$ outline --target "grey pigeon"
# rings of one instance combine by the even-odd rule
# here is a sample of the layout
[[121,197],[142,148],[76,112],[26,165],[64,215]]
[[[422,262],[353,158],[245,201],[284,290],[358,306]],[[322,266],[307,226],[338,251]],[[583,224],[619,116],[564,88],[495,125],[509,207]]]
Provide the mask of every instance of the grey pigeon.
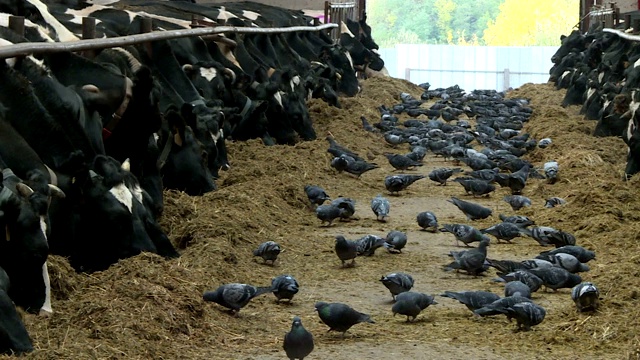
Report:
[[389,215],[390,205],[389,200],[384,197],[379,193],[371,202],[371,208],[376,216],[377,221],[386,222]]
[[391,273],[385,276],[381,277],[380,281],[388,288],[391,293],[393,299],[395,300],[397,295],[404,292],[408,291],[412,288],[414,284],[414,280],[411,275],[405,273],[399,272]]
[[525,196],[521,195],[508,195],[503,198],[512,208],[515,211],[517,211],[524,207],[532,206],[531,205],[531,199]]
[[525,216],[521,215],[516,215],[508,216],[501,214],[499,214],[499,218],[504,222],[508,222],[513,223],[519,226],[524,228],[533,225],[535,225],[535,221],[532,220]]
[[329,147],[327,151],[335,157],[340,157],[342,154],[347,155],[355,160],[364,160],[359,155],[343,146],[339,145],[331,135],[330,135],[325,138],[329,143]]
[[463,242],[466,246],[470,246],[468,244],[476,241],[480,241],[484,239],[489,239],[487,236],[482,234],[479,230],[474,227],[470,225],[462,224],[446,224],[438,231],[444,232],[448,232],[453,234],[456,240],[456,246],[459,246],[458,240],[459,241]]
[[539,277],[543,281],[543,285],[547,288],[553,289],[555,291],[561,288],[571,288],[580,283],[582,279],[579,275],[571,273],[565,269],[560,267],[544,267],[542,268],[529,269],[527,271]]
[[576,257],[570,254],[564,253],[559,253],[555,254],[549,254],[544,256],[540,255],[535,258],[548,261],[554,265],[563,268],[572,273],[585,272],[590,270],[589,266],[580,262]]
[[384,135],[384,140],[389,144],[395,147],[396,146],[401,144],[405,142],[404,138],[401,136],[388,132],[387,131]]
[[400,252],[406,246],[407,242],[407,237],[406,233],[396,230],[392,230],[387,234],[385,238],[385,242],[384,247],[390,252],[402,253]]
[[499,173],[499,168],[495,168],[491,169],[483,169],[466,172],[464,174],[472,177],[478,179],[484,180],[491,183],[495,182],[495,177],[497,176],[495,175]]
[[540,253],[541,256],[549,254],[553,255],[560,253],[565,253],[570,254],[576,257],[581,263],[586,263],[596,258],[595,252],[588,250],[580,246],[572,245],[567,245],[548,251],[544,251]]
[[552,144],[552,139],[550,138],[542,138],[538,143],[538,147],[543,149],[547,147]]
[[451,180],[460,184],[464,187],[466,193],[471,194],[475,196],[480,196],[489,194],[496,189],[494,185],[484,180],[472,178],[455,178],[457,179]]
[[357,241],[347,240],[343,235],[337,235],[335,242],[335,251],[337,255],[342,262],[342,267],[346,266],[346,260],[352,260],[349,266],[355,266],[355,258],[357,257],[358,245]]
[[356,210],[355,206],[356,206],[355,200],[349,198],[343,197],[339,197],[335,199],[329,204],[343,210],[340,215],[340,219],[346,220],[350,219],[354,214]]
[[493,235],[498,241],[503,240],[507,242],[511,242],[514,238],[519,237],[524,234],[522,228],[515,224],[507,222],[503,222],[484,229],[480,229],[481,233],[489,234]]
[[356,160],[352,162],[348,162],[344,171],[353,175],[355,175],[359,178],[363,173],[379,168],[378,164],[366,162],[365,160]]
[[457,300],[458,301],[463,304],[471,311],[481,308],[501,298],[500,296],[491,292],[483,291],[460,291],[462,292],[445,291],[441,296]]
[[365,314],[357,311],[345,304],[339,303],[316,302],[315,309],[317,311],[321,321],[329,327],[329,331],[335,331],[342,332],[344,337],[346,332],[353,326],[359,323],[367,322],[370,323],[375,323],[368,314]]
[[422,161],[426,155],[426,154],[428,150],[426,147],[417,145],[418,146],[414,146],[411,148],[411,152],[405,155],[406,156],[411,159],[418,162]]
[[261,244],[260,244],[258,248],[253,251],[253,255],[262,257],[264,262],[271,261],[272,266],[273,265],[281,251],[282,251],[280,245],[273,241],[267,241]]
[[436,232],[438,228],[438,221],[436,215],[432,212],[426,211],[424,212],[420,212],[417,216],[417,221],[418,225],[423,229],[421,230],[427,230],[431,229],[432,232]]
[[507,186],[511,189],[512,195],[522,194],[521,193],[525,186],[529,175],[530,167],[529,165],[525,165],[517,171],[512,173],[508,175],[508,179]]
[[370,132],[379,132],[379,130],[373,127],[364,116],[360,116],[364,130]]
[[370,234],[356,240],[357,246],[357,256],[370,256],[374,255],[375,251],[379,248],[384,246],[386,242],[386,239],[375,235]]
[[520,261],[503,260],[487,259],[487,264],[492,267],[496,268],[499,272],[508,273],[520,270],[528,270],[533,268],[544,267],[550,267],[555,265],[545,260],[535,259]]
[[477,220],[484,219],[492,215],[492,210],[478,204],[462,200],[455,197],[451,197],[451,199],[447,201],[453,204],[466,215],[467,219],[472,220]]
[[307,330],[303,326],[299,317],[295,316],[293,320],[291,330],[287,333],[285,335],[283,343],[283,348],[289,360],[299,359],[303,359],[313,351],[314,345],[313,335]]
[[428,175],[429,179],[438,183],[441,185],[446,185],[447,180],[456,173],[462,172],[462,168],[438,168],[431,171]]
[[555,232],[559,231],[551,227],[545,226],[538,226],[523,230],[523,233],[537,241],[541,246],[546,246],[550,245],[552,241],[551,238],[552,234],[557,233]]
[[459,270],[463,270],[472,275],[478,275],[486,270],[485,263],[487,252],[487,248],[489,245],[489,239],[484,239],[480,241],[478,248],[460,251],[451,251],[454,261],[444,267],[444,271]]
[[422,293],[408,291],[398,294],[396,301],[392,307],[392,311],[394,315],[398,314],[407,316],[407,322],[414,321],[421,311],[425,309],[429,306],[437,303],[432,296]]
[[258,296],[272,291],[272,287],[258,287],[251,285],[239,283],[231,283],[229,284],[222,285],[214,291],[205,292],[203,295],[203,300],[213,302],[230,309],[232,313],[237,313],[242,308],[248,304],[250,300]]
[[340,218],[346,213],[346,210],[330,204],[321,205],[316,208],[316,214],[317,218],[321,220],[321,225],[327,222],[327,226],[330,226],[335,219]]
[[355,162],[355,159],[347,155],[342,155],[338,157],[334,157],[331,161],[330,166],[338,171],[339,173],[346,170],[348,168],[349,164]]
[[423,175],[419,175],[401,174],[399,175],[390,175],[385,177],[384,184],[386,189],[391,193],[396,193],[396,194],[405,189],[416,181],[426,177]]
[[326,201],[330,200],[329,195],[325,191],[325,190],[318,186],[312,185],[305,185],[304,190],[311,204],[316,206],[321,205]]
[[511,307],[519,303],[529,303],[533,301],[525,297],[519,296],[511,296],[507,297],[501,298],[481,308],[477,309],[473,311],[475,315],[482,316],[489,316],[502,314],[506,314],[506,309]]
[[540,289],[544,282],[541,278],[527,270],[519,270],[506,274],[498,273],[499,279],[495,279],[494,281],[504,282],[519,281],[525,284],[530,288],[531,292],[535,292]]
[[399,154],[384,153],[392,167],[397,170],[407,170],[407,169],[419,166],[423,166],[422,162],[415,161],[405,155]]
[[272,291],[276,298],[278,303],[281,300],[287,300],[290,304],[295,294],[297,294],[299,290],[299,284],[293,276],[284,274],[286,275],[280,275],[272,279],[272,283],[271,285]]
[[556,182],[558,180],[559,166],[557,162],[555,161],[550,161],[545,163],[543,167],[545,176],[547,180],[547,182],[552,184]]
[[517,330],[521,330],[527,331],[531,329],[531,327],[540,324],[544,320],[546,313],[544,308],[532,302],[520,302],[504,309],[505,313],[509,319],[515,318],[517,322]]
[[595,285],[590,282],[584,282],[577,285],[573,288],[571,293],[571,297],[575,304],[579,312],[596,311],[599,307],[600,303],[599,296],[599,291]]
[[553,197],[546,199],[544,207],[546,208],[552,208],[556,206],[563,205],[567,203],[567,201],[562,198],[558,197]]
[[506,283],[504,289],[505,293],[505,297],[512,296],[519,296],[527,298],[531,298],[531,289],[527,285],[520,281],[511,281]]

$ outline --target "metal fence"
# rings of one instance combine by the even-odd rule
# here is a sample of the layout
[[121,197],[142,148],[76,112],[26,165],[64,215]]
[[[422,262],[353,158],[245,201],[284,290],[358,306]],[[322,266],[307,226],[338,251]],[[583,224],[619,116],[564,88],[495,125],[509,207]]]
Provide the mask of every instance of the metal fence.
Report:
[[[341,21],[346,23],[346,19],[358,20],[359,15],[359,11],[357,7],[357,3],[354,1],[337,0],[335,1],[325,1],[325,9],[324,18],[326,23],[332,23],[340,25]],[[330,35],[334,40],[338,39],[341,33],[340,27],[330,30]]]
[[457,85],[466,90],[485,89],[492,89],[500,91],[510,88],[516,88],[526,83],[546,83],[549,77],[549,70],[552,65],[550,58],[557,51],[557,47],[552,46],[538,47],[500,47],[445,45],[427,45],[423,44],[415,45],[403,44],[391,49],[383,49],[379,51],[391,76],[405,79],[417,84],[429,82],[433,88]]

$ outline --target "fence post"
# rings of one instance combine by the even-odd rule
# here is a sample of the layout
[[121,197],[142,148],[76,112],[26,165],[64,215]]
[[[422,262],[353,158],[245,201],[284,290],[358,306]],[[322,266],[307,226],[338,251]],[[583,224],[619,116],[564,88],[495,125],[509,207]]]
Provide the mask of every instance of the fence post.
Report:
[[409,68],[405,68],[405,80],[410,81],[411,81],[410,79],[411,69]]
[[[96,39],[96,19],[92,17],[82,17],[82,39]],[[86,58],[91,59],[95,58],[97,51],[95,50],[88,50],[80,52],[82,53],[80,54]]]
[[503,85],[504,91],[507,91],[509,89],[510,85],[510,70],[507,68],[504,69],[503,81]]
[[10,29],[17,34],[22,37],[24,37],[25,30],[24,21],[24,17],[20,16],[9,16],[9,24],[8,24]]

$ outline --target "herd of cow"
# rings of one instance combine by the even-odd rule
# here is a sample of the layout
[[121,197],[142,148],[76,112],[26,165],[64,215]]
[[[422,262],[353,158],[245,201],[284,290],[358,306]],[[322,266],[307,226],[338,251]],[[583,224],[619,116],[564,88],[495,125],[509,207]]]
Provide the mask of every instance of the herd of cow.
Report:
[[626,179],[640,171],[640,116],[637,112],[640,102],[640,46],[637,41],[631,41],[615,32],[605,31],[594,25],[586,34],[575,30],[570,35],[561,37],[561,45],[551,59],[554,64],[550,71],[550,81],[554,82],[558,89],[563,88],[567,89],[562,106],[582,105],[580,112],[586,120],[598,120],[593,136],[621,136],[629,148],[625,173]]
[[[313,96],[339,108],[338,95],[353,96],[359,92],[357,72],[371,76],[387,74],[366,22],[349,21],[342,25],[341,37],[337,44],[323,31],[243,35],[226,32],[221,40],[190,37],[145,43],[141,45],[76,53],[60,52],[3,59],[0,63],[0,223],[5,229],[0,236],[0,352],[23,352],[32,350],[31,342],[13,304],[33,313],[52,313],[46,260],[49,253],[66,256],[77,271],[101,271],[120,259],[148,251],[170,258],[180,256],[156,221],[163,210],[162,190],[166,188],[181,190],[196,196],[216,189],[217,171],[230,169],[224,141],[259,138],[266,144],[288,144],[316,138],[305,100]],[[249,2],[207,5],[178,1],[86,0],[68,1],[17,0],[0,2],[0,44],[4,46],[24,42],[56,42],[80,40],[82,17],[96,18],[96,37],[113,37],[141,33],[143,18],[152,19],[153,31],[189,28],[197,17],[199,26],[218,24],[240,27],[284,27],[313,25],[313,19],[299,12]],[[8,26],[9,15],[25,17],[25,34],[14,33]]]

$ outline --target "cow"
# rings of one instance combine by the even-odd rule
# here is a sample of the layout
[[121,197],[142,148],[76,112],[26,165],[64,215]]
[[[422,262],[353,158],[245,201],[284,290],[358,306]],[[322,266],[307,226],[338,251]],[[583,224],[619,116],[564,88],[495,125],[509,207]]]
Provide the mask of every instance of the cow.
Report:
[[7,354],[20,354],[33,351],[33,347],[32,342],[26,329],[20,317],[12,300],[8,294],[11,286],[11,281],[4,269],[0,268],[0,353]]

